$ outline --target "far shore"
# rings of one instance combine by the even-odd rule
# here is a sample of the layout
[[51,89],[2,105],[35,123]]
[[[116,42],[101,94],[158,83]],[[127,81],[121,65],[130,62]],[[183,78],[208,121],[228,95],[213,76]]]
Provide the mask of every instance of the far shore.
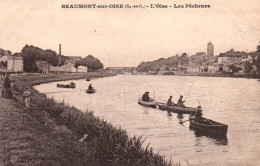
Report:
[[[45,95],[40,93],[32,88],[32,86],[50,82],[80,79],[90,79],[113,76],[115,74],[109,74],[103,71],[97,72],[67,74],[47,74],[45,75],[36,73],[34,74],[14,75],[10,77],[12,84],[12,91],[14,95],[14,99],[6,99],[0,98],[0,106],[2,110],[0,116],[0,142],[1,148],[0,165],[156,165],[163,166],[174,165],[179,166],[179,163],[174,164],[170,161],[167,161],[164,156],[153,152],[152,147],[142,147],[144,139],[141,137],[129,137],[126,130],[116,127],[104,120],[94,116],[92,112],[83,112],[74,107],[70,107],[63,103],[58,103],[52,99],[48,99]],[[31,101],[31,108],[27,109],[24,105],[22,95],[26,88],[30,88],[32,92]]]

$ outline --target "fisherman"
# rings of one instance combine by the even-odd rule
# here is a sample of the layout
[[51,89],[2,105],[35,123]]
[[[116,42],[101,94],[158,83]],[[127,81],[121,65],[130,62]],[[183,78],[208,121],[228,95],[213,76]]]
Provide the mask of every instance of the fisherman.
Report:
[[93,88],[91,83],[88,88],[88,89],[92,90]]
[[171,95],[167,102],[167,105],[171,106],[176,105],[173,101],[172,103],[172,97]]
[[182,101],[183,96],[181,94],[180,97],[178,101],[177,106],[184,107],[186,106],[183,104],[185,101]]
[[27,89],[26,87],[25,93],[24,91],[23,97],[25,101],[25,106],[28,108],[30,108],[30,100],[31,92],[28,87]]
[[149,92],[145,92],[142,97],[142,100],[146,102],[150,101],[149,100]]
[[195,119],[196,121],[200,121],[202,117],[202,115],[203,115],[201,106],[199,106],[198,105],[197,110],[195,114]]
[[3,84],[4,98],[9,98],[10,94],[11,83],[9,77],[9,73],[7,73],[4,78]]

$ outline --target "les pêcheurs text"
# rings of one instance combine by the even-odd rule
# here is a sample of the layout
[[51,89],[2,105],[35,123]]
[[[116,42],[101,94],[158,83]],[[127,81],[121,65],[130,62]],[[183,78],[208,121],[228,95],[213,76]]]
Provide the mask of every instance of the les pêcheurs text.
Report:
[[188,4],[182,5],[174,4],[174,8],[210,8],[210,5],[204,5],[192,4]]

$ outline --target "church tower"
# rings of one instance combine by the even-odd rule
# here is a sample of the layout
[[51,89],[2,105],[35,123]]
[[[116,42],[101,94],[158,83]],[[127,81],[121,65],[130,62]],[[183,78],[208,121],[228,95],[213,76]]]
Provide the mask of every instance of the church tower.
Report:
[[214,56],[214,46],[211,42],[211,40],[207,45],[207,56]]

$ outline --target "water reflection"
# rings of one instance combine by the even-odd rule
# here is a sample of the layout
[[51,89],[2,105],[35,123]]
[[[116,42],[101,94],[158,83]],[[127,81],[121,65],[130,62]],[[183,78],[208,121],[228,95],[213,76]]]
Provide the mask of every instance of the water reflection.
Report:
[[194,131],[194,133],[196,140],[197,144],[198,143],[200,142],[198,141],[197,140],[201,140],[204,137],[206,137],[212,140],[213,143],[218,146],[221,145],[228,145],[228,140],[226,135],[219,135],[211,134],[207,132],[199,131],[195,131],[194,130],[190,128],[190,130]]

